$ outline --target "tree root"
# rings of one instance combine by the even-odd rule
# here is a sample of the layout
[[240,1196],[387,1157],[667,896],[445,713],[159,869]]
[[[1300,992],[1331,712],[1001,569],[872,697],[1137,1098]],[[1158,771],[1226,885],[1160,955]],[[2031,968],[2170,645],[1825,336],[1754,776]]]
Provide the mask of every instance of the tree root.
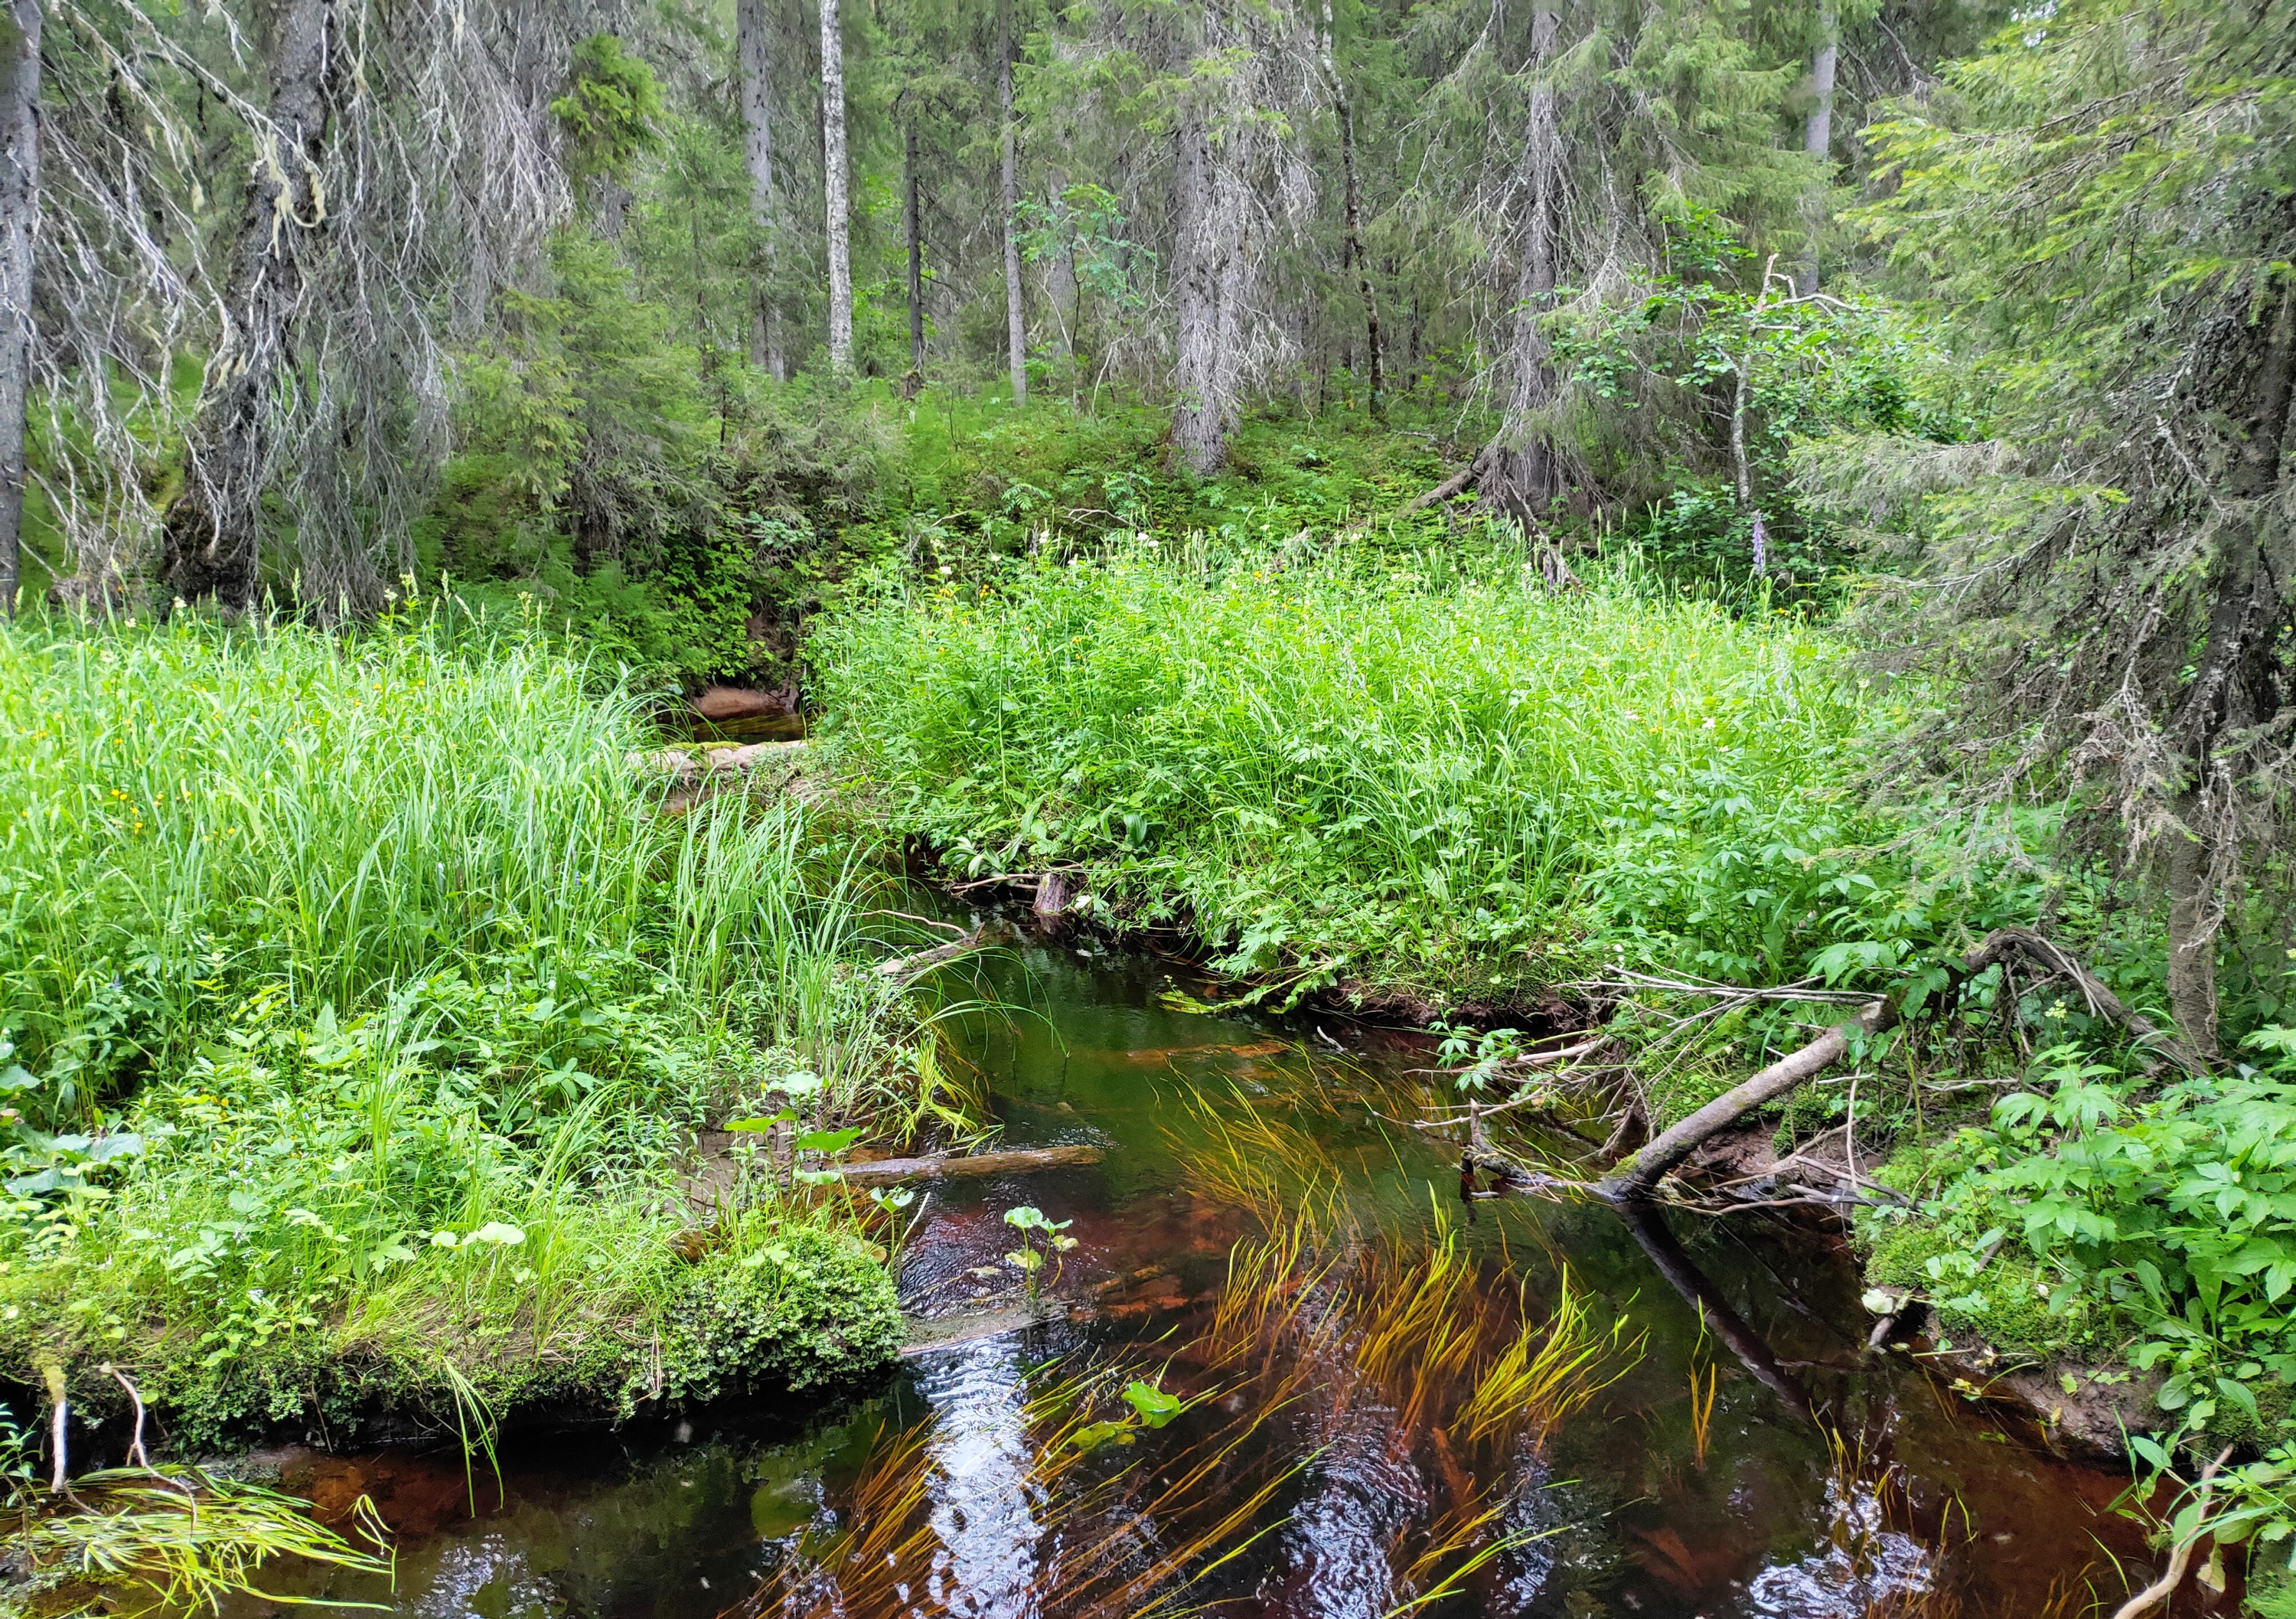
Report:
[[1477,481],[1488,467],[1496,446],[1496,441],[1483,447],[1461,471],[1439,484],[1407,501],[1393,514],[1395,520],[1408,516],[1421,510],[1441,504],[1461,493],[1472,483]]
[[2167,1570],[2151,1584],[2132,1595],[2115,1613],[2112,1619],[2135,1619],[2168,1599],[2183,1581],[2194,1549],[2206,1533],[2215,1476],[2232,1453],[2233,1447],[2228,1446],[2203,1468],[2197,1483],[2197,1512],[2192,1531],[2175,1542]]

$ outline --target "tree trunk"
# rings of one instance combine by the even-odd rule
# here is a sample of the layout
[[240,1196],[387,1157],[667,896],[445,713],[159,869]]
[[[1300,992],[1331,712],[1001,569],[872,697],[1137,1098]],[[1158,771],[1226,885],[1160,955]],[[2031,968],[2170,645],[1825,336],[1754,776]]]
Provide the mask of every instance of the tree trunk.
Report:
[[228,611],[247,612],[256,604],[260,557],[261,505],[275,449],[274,396],[286,386],[293,364],[293,326],[304,290],[302,251],[308,237],[325,223],[327,205],[318,168],[332,105],[333,74],[342,61],[334,0],[286,0],[277,17],[267,127],[256,132],[257,152],[242,221],[230,255],[224,301],[225,333],[208,366],[201,407],[185,440],[186,482],[163,519],[163,571],[176,595],[188,602],[211,596]]
[[1078,325],[1080,320],[1080,284],[1077,275],[1073,227],[1065,220],[1068,178],[1066,170],[1055,168],[1049,177],[1050,193],[1061,207],[1064,221],[1048,273],[1046,292],[1056,331],[1057,356],[1069,378],[1072,408],[1080,407],[1081,399]]
[[912,117],[905,129],[904,173],[904,225],[906,252],[906,293],[913,390],[922,385],[926,358],[925,329],[922,294],[922,259],[918,168],[919,145],[916,124]]
[[1556,284],[1562,157],[1555,94],[1546,72],[1555,53],[1560,20],[1555,0],[1535,0],[1532,29],[1533,72],[1522,163],[1528,199],[1510,362],[1510,393],[1497,448],[1479,484],[1491,504],[1526,523],[1542,520],[1563,489],[1550,423],[1539,418],[1555,404],[1558,390],[1548,338],[1539,318],[1549,310]]
[[772,144],[771,40],[765,0],[737,0],[736,21],[745,161],[750,181],[752,220],[762,239],[764,261],[755,291],[750,358],[778,382],[786,380],[776,300],[779,265]]
[[1226,457],[1222,358],[1218,353],[1218,304],[1224,275],[1212,152],[1201,111],[1191,105],[1180,117],[1177,136],[1176,395],[1173,440],[1177,458],[1201,476],[1216,472]]
[[1814,101],[1804,127],[1805,152],[1813,160],[1816,170],[1804,204],[1805,222],[1808,240],[1796,289],[1804,297],[1819,291],[1820,280],[1816,252],[1817,237],[1826,223],[1832,177],[1831,136],[1839,46],[1839,17],[1833,4],[1820,7],[1821,40],[1812,58]]
[[839,0],[819,0],[822,61],[822,106],[828,286],[828,348],[832,371],[841,375],[851,373],[853,300],[849,244],[849,185],[844,76]]
[[2267,554],[2281,523],[2276,512],[2283,451],[2296,397],[2296,281],[2285,278],[2258,366],[2243,449],[2224,487],[2225,504],[2249,515],[2246,522],[2227,523],[2214,583],[2215,596],[2204,650],[2170,732],[2187,762],[2188,783],[2170,808],[2178,827],[2170,832],[2165,863],[2169,902],[2169,985],[2171,1009],[2188,1040],[2211,1061],[2218,1056],[2216,1031],[2215,937],[2221,917],[2216,892],[2218,840],[2227,834],[2217,750],[2220,742],[2251,728],[2276,707],[2267,662],[2284,613],[2279,571]]
[[1374,289],[1362,241],[1361,199],[1352,105],[1337,66],[1332,0],[1323,0],[1321,55],[1327,87],[1332,101],[1341,136],[1345,233],[1343,250],[1345,267],[1355,270],[1365,321],[1370,413],[1376,421],[1385,417],[1382,339]]
[[1386,408],[1382,330],[1374,284],[1362,242],[1361,196],[1357,164],[1355,133],[1351,103],[1343,93],[1336,95],[1336,108],[1341,129],[1346,233],[1346,256],[1356,275],[1365,322],[1370,414],[1375,420],[1385,421]]
[[42,15],[40,0],[11,0],[0,20],[0,613],[13,615],[20,587],[21,522],[27,478],[26,441],[33,354],[32,275],[39,199],[38,103]]
[[2218,1056],[2216,975],[2216,917],[2213,906],[2212,842],[2200,828],[2203,824],[2200,795],[2187,792],[2175,801],[2174,812],[2188,831],[2171,831],[2167,858],[2170,946],[2167,982],[2171,1012],[2185,1040],[2212,1060]]
[[1007,308],[1009,371],[1014,406],[1024,406],[1027,395],[1027,341],[1020,239],[1020,198],[1011,32],[1010,0],[1000,0],[997,11],[998,32],[998,86],[1001,125],[1001,173],[1003,201],[1004,258]]

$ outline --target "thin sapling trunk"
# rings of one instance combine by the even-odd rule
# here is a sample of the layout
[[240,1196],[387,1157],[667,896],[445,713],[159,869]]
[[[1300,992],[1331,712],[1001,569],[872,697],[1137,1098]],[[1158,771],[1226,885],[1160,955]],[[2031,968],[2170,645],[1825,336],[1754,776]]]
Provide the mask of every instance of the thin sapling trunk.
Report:
[[32,274],[39,201],[38,101],[42,14],[40,0],[11,0],[0,20],[0,613],[13,614],[20,588],[21,525],[27,477],[26,440],[33,358]]
[[905,127],[904,179],[904,225],[906,256],[906,284],[911,357],[910,374],[904,386],[911,397],[923,386],[926,355],[922,286],[922,263],[919,175],[919,138],[914,117]]
[[1014,406],[1025,406],[1027,392],[1027,340],[1020,234],[1020,195],[1013,65],[1010,0],[1000,0],[997,14],[998,25],[997,64],[1001,137],[1000,152],[1003,212],[1003,247],[1006,297],[1009,372]]

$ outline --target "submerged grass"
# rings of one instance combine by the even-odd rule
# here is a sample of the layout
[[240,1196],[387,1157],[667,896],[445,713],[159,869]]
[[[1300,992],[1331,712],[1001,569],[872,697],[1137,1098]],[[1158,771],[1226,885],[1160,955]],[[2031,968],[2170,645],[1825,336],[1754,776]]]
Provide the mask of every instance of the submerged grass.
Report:
[[0,629],[0,1027],[6,1196],[0,1199],[0,1365],[21,1378],[59,1364],[97,1410],[116,1395],[96,1361],[126,1367],[192,1444],[284,1422],[337,1435],[380,1409],[447,1421],[555,1401],[604,1409],[758,1378],[809,1384],[864,1369],[889,1354],[898,1327],[889,1281],[839,1202],[779,1182],[708,1245],[668,1245],[692,1220],[676,1179],[696,1129],[729,1113],[799,1112],[815,1128],[914,1106],[925,1033],[872,973],[865,851],[822,838],[799,808],[719,796],[669,818],[630,758],[648,739],[636,703],[584,665],[444,611],[338,637],[285,625]]
[[[1388,1240],[1335,1242],[1303,1219],[1237,1246],[1222,1291],[1160,1362],[1131,1351],[1103,1362],[1070,1361],[1034,1373],[1024,1418],[1029,1533],[1025,1600],[1030,1610],[1128,1618],[1200,1611],[1259,1578],[1349,1584],[1364,1612],[1411,1613],[1466,1590],[1522,1543],[1509,1511],[1538,1475],[1535,1460],[1547,1436],[1630,1364],[1637,1349],[1619,1327],[1600,1327],[1566,1278],[1555,1307],[1540,1315],[1506,1278],[1474,1264],[1448,1234],[1424,1246]],[[743,1610],[760,1616],[960,1614],[1015,1593],[967,1590],[947,1533],[964,1530],[936,1512],[940,1466],[931,1425],[885,1439],[853,1493],[849,1533],[800,1544]],[[1359,1516],[1365,1490],[1375,1492],[1369,1541],[1337,1562],[1313,1532],[1326,1499],[1342,1516]]]
[[1364,542],[1262,550],[1136,539],[1092,562],[1013,561],[983,586],[926,588],[892,572],[820,625],[811,644],[832,743],[877,789],[898,830],[924,836],[966,875],[1064,868],[1081,873],[1103,914],[1139,922],[1185,923],[1224,950],[1226,968],[1299,987],[1352,978],[1485,999],[1628,959],[1737,980],[1800,976],[1833,946],[1855,947],[1835,967],[1882,969],[1969,912],[1914,855],[1864,848],[1906,828],[1874,823],[1843,795],[1862,726],[1896,713],[1848,670],[1833,640],[1784,616],[1750,620],[1662,590],[1620,568],[1591,567],[1586,589],[1551,592],[1528,553],[1498,539],[1464,552],[1404,555]]
[[227,1599],[250,1598],[271,1603],[292,1601],[265,1590],[266,1569],[288,1560],[382,1577],[391,1574],[383,1526],[362,1497],[355,1528],[368,1545],[363,1549],[312,1519],[308,1503],[249,1483],[192,1468],[135,1467],[86,1474],[72,1481],[68,1499],[48,1499],[24,1486],[10,1507],[20,1525],[8,1540],[14,1565],[0,1594],[0,1611],[53,1618],[94,1611],[132,1616],[223,1612]]

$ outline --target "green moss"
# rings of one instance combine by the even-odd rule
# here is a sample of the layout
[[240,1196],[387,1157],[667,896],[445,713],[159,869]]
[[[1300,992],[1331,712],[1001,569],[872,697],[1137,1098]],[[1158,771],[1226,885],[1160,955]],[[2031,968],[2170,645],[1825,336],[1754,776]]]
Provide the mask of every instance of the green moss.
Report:
[[880,1260],[850,1235],[801,1229],[759,1237],[712,1253],[696,1270],[671,1311],[662,1349],[661,1394],[666,1401],[699,1402],[772,1385],[799,1391],[854,1381],[890,1365],[903,1339],[903,1324],[891,1280]]
[[2268,1569],[2252,1570],[2243,1610],[2259,1619],[2296,1619],[2296,1574],[2284,1566],[2276,1548],[2259,1548],[2258,1564],[2269,1564]]
[[2062,1357],[2088,1358],[2109,1353],[2129,1335],[2129,1325],[2086,1293],[2065,1295],[2062,1282],[2046,1274],[2025,1255],[2005,1248],[1972,1277],[1964,1272],[1971,1258],[1964,1238],[1923,1218],[1878,1218],[1870,1213],[1861,1216],[1855,1232],[1869,1284],[1913,1290],[1930,1301],[1932,1314],[1944,1334],[1979,1335],[2005,1353],[2045,1361]]
[[689,1268],[664,1252],[664,1275],[640,1296],[619,1301],[627,1318],[562,1318],[537,1341],[529,1310],[461,1314],[450,1292],[410,1291],[399,1300],[400,1317],[381,1329],[335,1323],[279,1331],[219,1358],[196,1327],[151,1322],[114,1341],[97,1320],[74,1321],[0,1341],[0,1372],[36,1384],[43,1364],[66,1366],[76,1407],[99,1418],[126,1410],[124,1394],[100,1366],[112,1360],[129,1371],[177,1453],[197,1455],[294,1434],[329,1444],[400,1432],[545,1418],[553,1422],[611,1420],[736,1394],[850,1387],[880,1371],[896,1358],[905,1328],[882,1252],[848,1230],[787,1225],[772,1231],[755,1215],[700,1263]]

